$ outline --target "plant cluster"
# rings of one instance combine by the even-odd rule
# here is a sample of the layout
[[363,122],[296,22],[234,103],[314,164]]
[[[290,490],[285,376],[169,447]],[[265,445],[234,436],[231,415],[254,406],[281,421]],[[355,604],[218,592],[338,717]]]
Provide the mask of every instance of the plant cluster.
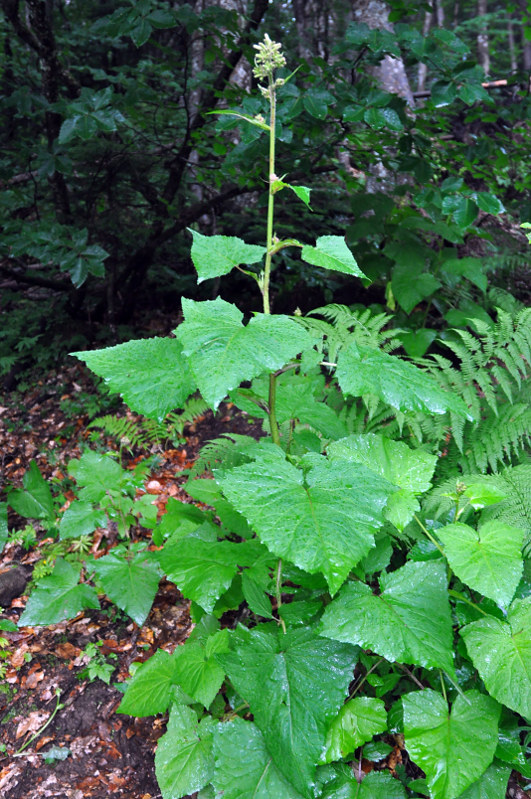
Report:
[[[68,467],[79,488],[79,497],[60,518],[60,539],[91,533],[107,513],[125,535],[132,518],[151,530],[154,547],[128,541],[101,558],[85,559],[86,575],[92,573],[109,598],[141,625],[146,619],[162,573],[190,600],[194,629],[186,642],[172,653],[160,649],[130,678],[119,711],[140,717],[169,712],[168,728],[156,752],[156,770],[162,796],[237,799],[381,799],[428,796],[432,799],[501,799],[512,770],[531,780],[527,749],[531,706],[531,567],[526,555],[531,541],[531,468],[526,461],[524,432],[500,441],[495,455],[479,456],[485,413],[513,424],[530,367],[530,313],[498,313],[498,323],[477,321],[449,339],[449,355],[415,362],[395,354],[401,342],[386,316],[332,305],[306,317],[271,313],[270,288],[273,262],[282,252],[296,250],[307,265],[366,279],[342,235],[321,235],[312,244],[275,234],[275,201],[280,191],[310,205],[310,189],[278,176],[276,166],[277,94],[293,84],[281,68],[279,46],[267,38],[257,48],[255,71],[269,114],[233,113],[268,138],[266,245],[250,244],[237,237],[193,235],[192,258],[199,280],[222,277],[237,268],[248,276],[260,292],[263,307],[247,320],[237,306],[218,297],[204,302],[183,299],[183,320],[172,338],[151,338],[77,355],[136,411],[159,422],[197,391],[214,412],[225,399],[263,419],[267,435],[258,442],[247,436],[228,436],[207,446],[187,484],[186,492],[206,509],[171,499],[160,522],[148,495],[133,499],[139,482],[109,456],[88,452]],[[99,604],[96,588],[78,581],[80,568],[58,557],[52,574],[43,579],[31,596],[18,624],[49,624]],[[396,745],[418,769],[397,765],[395,778],[385,768],[385,758]],[[361,770],[362,757],[376,764],[366,777]],[[22,494],[12,493],[7,500],[20,510]],[[40,483],[38,500],[49,507]]]

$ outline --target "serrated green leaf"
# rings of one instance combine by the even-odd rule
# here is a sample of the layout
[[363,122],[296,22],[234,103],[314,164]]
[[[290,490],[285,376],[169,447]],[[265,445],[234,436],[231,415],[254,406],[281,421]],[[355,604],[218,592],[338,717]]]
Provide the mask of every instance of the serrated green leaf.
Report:
[[496,699],[518,713],[531,720],[531,597],[513,602],[508,612],[506,621],[489,616],[469,624],[460,631],[465,643],[469,655],[491,695]]
[[360,464],[343,461],[330,462],[322,458],[305,474],[286,461],[282,450],[259,456],[254,462],[237,467],[216,479],[231,503],[245,516],[269,550],[311,573],[321,572],[325,577],[333,594],[337,591],[353,566],[374,546],[374,533],[383,523],[383,510],[389,495],[397,489]]
[[384,514],[385,518],[395,526],[399,531],[403,531],[413,518],[415,513],[420,510],[420,505],[417,499],[413,493],[406,489],[401,489],[390,496]]
[[115,547],[109,554],[96,560],[93,565],[100,582],[110,600],[123,610],[141,627],[144,623],[149,613],[156,594],[161,576],[158,564],[153,561],[152,553],[145,551],[129,552],[125,546]]
[[217,601],[230,586],[239,566],[249,565],[250,552],[255,551],[257,557],[260,550],[252,550],[245,544],[238,544],[227,541],[203,541],[197,538],[190,537],[183,539],[170,539],[165,545],[163,550],[157,553],[157,557],[168,579],[175,583],[184,596],[196,602],[208,613],[212,612]]
[[275,765],[265,745],[262,734],[255,724],[236,717],[233,721],[217,725],[214,735],[214,747],[215,769],[212,781],[218,795],[226,799],[291,799],[301,799],[301,794],[286,780],[281,772]]
[[123,470],[117,462],[107,455],[88,450],[79,459],[70,461],[68,467],[69,474],[74,477],[81,489],[78,494],[83,502],[98,503],[104,498],[109,490],[116,491],[120,489]]
[[479,779],[467,788],[465,792],[460,795],[459,799],[505,799],[507,791],[507,786],[509,778],[511,774],[511,769],[499,763],[493,763],[489,767]]
[[175,664],[174,681],[178,683],[182,690],[196,701],[200,702],[207,708],[211,705],[223,682],[225,673],[213,655],[222,651],[228,651],[228,639],[224,636],[225,645],[209,653],[201,643],[188,641],[182,646],[175,650]]
[[213,733],[216,723],[213,718],[207,716],[198,723],[194,711],[183,705],[175,704],[171,710],[166,734],[159,741],[155,757],[155,767],[158,784],[164,799],[176,799],[200,790],[210,782],[213,774],[214,762],[212,749],[213,743]]
[[496,485],[492,485],[487,482],[474,482],[467,487],[463,494],[470,500],[470,503],[475,510],[481,509],[499,503],[508,498],[508,490]]
[[452,569],[459,578],[471,588],[504,605],[508,605],[512,599],[522,576],[523,566],[521,551],[524,535],[522,530],[494,520],[485,524],[477,531],[463,523],[450,524],[437,530],[437,534],[443,544],[446,556]]
[[452,626],[446,583],[446,575],[443,563],[425,562],[409,562],[392,573],[383,573],[380,579],[381,594],[377,597],[366,584],[359,582],[346,584],[335,599],[326,607],[322,620],[321,634],[334,639],[351,643],[370,649],[391,662],[395,661],[442,669],[453,673]]
[[174,338],[157,338],[131,341],[116,346],[93,351],[70,353],[84,362],[94,373],[103,378],[108,388],[113,392],[119,393],[131,409],[148,417],[161,421],[172,410],[183,407],[185,400],[195,391],[197,387],[186,360],[183,356],[181,343]]
[[408,694],[402,698],[404,713],[404,733],[406,747],[413,761],[425,772],[433,799],[454,799],[480,777],[492,762],[497,743],[498,721],[501,707],[490,697],[480,694],[477,690],[468,691],[457,697],[449,714],[447,703],[441,695],[430,689],[421,691]]
[[344,704],[331,725],[327,736],[324,753],[320,762],[328,763],[342,759],[353,753],[358,747],[372,739],[375,734],[384,732],[387,728],[387,714],[383,700],[368,697],[357,697]]
[[287,187],[290,188],[303,203],[311,210],[310,205],[310,198],[311,188],[304,186],[295,186],[291,184],[283,184]]
[[422,493],[428,491],[431,487],[431,480],[437,461],[437,457],[421,450],[413,450],[406,444],[400,441],[395,441],[383,435],[369,433],[365,434],[354,434],[333,442],[328,446],[327,451],[330,460],[338,459],[361,463],[393,484],[416,493]]
[[105,525],[105,515],[103,511],[94,508],[91,502],[79,500],[75,500],[67,509],[62,516],[59,525],[59,535],[60,539],[77,538],[81,536],[90,535],[96,528]]
[[393,272],[392,282],[391,283],[393,295],[401,307],[409,315],[414,308],[423,300],[430,296],[441,287],[441,283],[432,274],[424,272],[420,272],[416,269],[412,269],[403,265],[399,265]]
[[238,693],[249,704],[256,724],[263,734],[269,751],[277,768],[305,797],[311,798],[316,763],[322,751],[330,721],[334,718],[344,698],[353,673],[356,651],[353,647],[319,638],[309,629],[292,629],[284,635],[270,623],[249,630],[240,626],[231,639],[231,653],[217,656]]
[[188,358],[203,397],[215,410],[231,389],[236,388],[242,381],[251,379],[264,371],[275,371],[283,366],[301,351],[311,346],[313,340],[298,324],[285,315],[256,314],[245,327],[242,323],[243,315],[237,307],[219,298],[213,301],[197,302],[184,298],[182,302],[185,320],[174,333],[183,345],[183,352]]
[[233,236],[229,237],[220,235],[210,236],[205,236],[195,231],[190,230],[193,236],[193,242],[191,252],[191,256],[198,275],[198,283],[208,279],[228,274],[236,266],[258,263],[266,253],[266,248],[260,246],[247,244],[240,238]]
[[408,356],[412,358],[421,358],[426,352],[431,344],[437,336],[437,331],[429,328],[422,328],[417,330],[402,333],[397,336],[401,341],[404,348]]
[[310,264],[359,277],[366,277],[360,270],[354,257],[345,242],[343,236],[322,236],[317,239],[315,246],[305,245],[302,250],[301,256],[303,260]]
[[99,609],[100,606],[96,592],[91,586],[84,584],[78,584],[80,572],[80,566],[75,566],[58,557],[52,574],[42,579],[30,596],[25,609],[19,621],[19,627],[34,625],[41,626],[55,624],[66,619],[72,618],[85,608]]
[[17,489],[13,490],[8,493],[8,503],[17,513],[26,518],[54,520],[54,514],[53,497],[48,485],[42,476],[35,461],[32,461],[29,468],[24,475],[23,480],[24,489]]
[[416,410],[441,414],[447,411],[471,418],[468,409],[461,398],[440,388],[433,378],[414,365],[384,352],[351,342],[347,347],[342,348],[338,357],[337,378],[344,393],[359,396],[373,394],[399,410]]
[[387,772],[379,772],[373,771],[363,777],[360,784],[353,775],[352,769],[345,764],[335,766],[330,778],[325,785],[323,792],[319,795],[320,799],[406,799],[406,793],[399,780],[394,778]]
[[172,688],[175,684],[175,658],[163,649],[158,649],[155,654],[151,657],[136,670],[132,678],[128,682],[125,694],[117,710],[120,713],[142,717],[164,713],[168,708],[173,698]]
[[489,102],[491,99],[487,90],[482,87],[481,84],[475,84],[467,83],[461,86],[460,86],[457,93],[460,99],[468,105],[471,105],[477,101],[485,102],[485,101]]
[[455,276],[464,276],[480,289],[481,291],[485,292],[487,288],[487,277],[485,273],[486,264],[480,259],[472,257],[465,257],[463,258],[452,258],[444,261],[443,268],[444,272],[448,275]]

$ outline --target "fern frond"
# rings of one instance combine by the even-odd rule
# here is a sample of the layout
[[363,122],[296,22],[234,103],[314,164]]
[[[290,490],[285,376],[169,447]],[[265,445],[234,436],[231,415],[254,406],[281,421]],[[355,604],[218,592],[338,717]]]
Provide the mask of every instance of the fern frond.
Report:
[[256,441],[251,436],[229,433],[208,442],[204,445],[190,472],[190,478],[194,478],[199,476],[205,472],[211,472],[217,466],[223,464],[223,469],[229,469],[251,460],[246,454],[250,447],[255,445]]
[[524,542],[524,553],[528,558],[531,552],[531,465],[527,464],[508,468],[494,476],[490,476],[486,479],[490,481],[506,495],[505,499],[500,502],[486,508],[482,512],[481,517],[482,523],[493,519],[498,519],[509,525],[522,529],[525,535]]
[[324,348],[327,352],[330,360],[334,362],[340,349],[352,340],[361,345],[379,348],[388,353],[401,347],[402,343],[396,336],[401,331],[397,329],[384,329],[389,323],[392,317],[384,313],[373,313],[370,309],[352,310],[348,306],[337,304],[331,304],[313,310],[308,316],[323,316],[328,322],[306,318],[307,328],[319,331],[326,337]]
[[179,437],[183,435],[184,429],[186,426],[191,424],[206,413],[210,408],[207,402],[200,395],[190,397],[185,403],[183,408],[178,412],[170,412],[165,419],[165,423],[171,431]]
[[116,439],[124,447],[129,450],[146,447],[152,440],[146,430],[142,429],[141,423],[129,418],[112,415],[106,415],[96,419],[89,423],[88,428],[100,428],[108,435]]

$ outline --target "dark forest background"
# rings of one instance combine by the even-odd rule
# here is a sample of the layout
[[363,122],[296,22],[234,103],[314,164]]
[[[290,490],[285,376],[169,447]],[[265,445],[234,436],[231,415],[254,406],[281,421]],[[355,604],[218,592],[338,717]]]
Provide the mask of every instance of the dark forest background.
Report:
[[262,243],[267,142],[258,129],[208,112],[231,108],[253,116],[267,111],[252,78],[253,45],[267,32],[284,46],[290,72],[299,66],[297,76],[280,91],[278,170],[288,181],[313,187],[311,211],[284,194],[278,204],[277,233],[311,240],[324,233],[344,235],[372,286],[304,265],[294,254],[278,256],[273,288],[274,310],[290,313],[332,301],[393,310],[408,355],[420,356],[449,326],[530,301],[529,256],[522,223],[531,220],[530,130],[531,17],[524,1],[438,0],[433,3],[369,0],[315,2],[128,0],[0,0],[0,378],[7,390],[27,384],[33,374],[54,366],[69,351],[170,330],[179,319],[180,297],[237,299],[250,312],[257,303],[242,275],[197,284],[190,258],[190,227],[208,234],[231,234]]

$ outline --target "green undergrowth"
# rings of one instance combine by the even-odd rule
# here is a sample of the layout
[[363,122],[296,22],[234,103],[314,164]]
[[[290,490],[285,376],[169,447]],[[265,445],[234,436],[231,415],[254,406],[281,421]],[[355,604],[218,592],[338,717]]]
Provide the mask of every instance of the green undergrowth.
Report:
[[[213,412],[228,398],[243,411],[263,420],[265,438],[229,434],[205,445],[185,484],[191,504],[171,499],[161,520],[142,487],[146,470],[126,471],[114,456],[88,451],[68,466],[78,498],[59,514],[49,487],[33,466],[22,489],[10,492],[8,502],[20,515],[56,525],[59,541],[75,540],[114,520],[121,543],[102,557],[56,558],[52,573],[39,580],[18,625],[50,625],[98,605],[101,592],[140,625],[146,620],[163,574],[189,601],[195,629],[173,653],[161,649],[133,672],[118,711],[142,717],[169,712],[167,730],[156,751],[156,771],[163,799],[177,799],[196,793],[200,799],[402,799],[406,797],[503,799],[512,770],[531,781],[528,756],[531,707],[531,466],[528,460],[531,312],[514,306],[471,320],[440,340],[436,354],[416,359],[398,354],[403,343],[390,315],[333,305],[302,317],[271,313],[269,293],[272,260],[285,249],[296,248],[307,265],[366,279],[342,236],[321,236],[311,243],[275,236],[274,203],[281,190],[310,205],[310,188],[286,184],[275,172],[276,91],[288,82],[280,46],[266,38],[258,48],[255,69],[268,114],[238,115],[269,137],[268,211],[265,247],[234,237],[193,235],[192,258],[200,281],[239,269],[255,282],[263,308],[247,320],[236,306],[220,298],[203,302],[183,299],[184,320],[171,337],[136,341],[76,355],[135,411],[158,425],[198,394]],[[397,743],[408,754],[391,775],[385,760]],[[360,782],[361,758],[374,762],[375,769]],[[129,530],[140,523],[149,540],[133,541]],[[114,430],[131,441],[131,431]]]

